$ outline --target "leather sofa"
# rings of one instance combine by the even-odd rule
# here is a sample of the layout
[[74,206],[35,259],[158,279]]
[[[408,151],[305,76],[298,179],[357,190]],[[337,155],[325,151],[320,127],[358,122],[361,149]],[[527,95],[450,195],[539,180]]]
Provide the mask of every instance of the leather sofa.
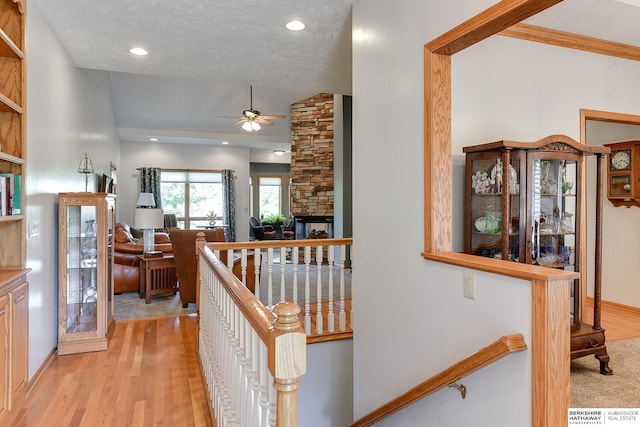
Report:
[[[123,223],[117,223],[114,228],[114,293],[119,294],[123,292],[139,292],[140,268],[140,261],[137,256],[144,254],[144,247],[140,232]],[[155,232],[155,243],[154,250],[172,254],[173,250],[169,235],[163,232]]]

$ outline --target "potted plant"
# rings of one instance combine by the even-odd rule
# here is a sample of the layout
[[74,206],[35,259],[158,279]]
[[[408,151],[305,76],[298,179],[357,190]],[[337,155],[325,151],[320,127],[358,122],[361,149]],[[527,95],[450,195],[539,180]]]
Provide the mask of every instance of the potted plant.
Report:
[[269,214],[262,219],[262,223],[265,225],[269,225],[273,226],[274,230],[279,230],[281,226],[287,222],[287,218],[284,215],[280,214]]
[[262,218],[262,225],[271,225],[274,231],[276,231],[276,235],[278,239],[282,239],[282,226],[287,222],[287,218],[281,214],[270,214]]

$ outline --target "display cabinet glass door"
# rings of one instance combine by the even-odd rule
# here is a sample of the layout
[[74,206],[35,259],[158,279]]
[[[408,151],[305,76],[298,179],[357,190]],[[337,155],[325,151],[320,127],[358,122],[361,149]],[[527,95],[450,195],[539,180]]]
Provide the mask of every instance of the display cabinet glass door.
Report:
[[113,274],[114,256],[113,251],[114,237],[113,235],[115,223],[115,199],[108,199],[107,212],[107,260],[108,264],[107,273],[107,290],[106,294],[107,304],[107,323],[110,324],[114,321],[114,279]]
[[96,333],[98,329],[98,298],[102,296],[98,294],[98,245],[96,231],[97,206],[67,206],[67,213],[67,281],[66,285],[67,295],[67,317],[66,328],[67,334],[90,332]]
[[566,153],[563,158],[543,157],[536,153],[530,155],[531,181],[530,192],[531,196],[530,211],[530,234],[530,245],[527,262],[540,265],[571,270],[575,270],[575,261],[577,206],[576,186],[579,157],[568,159]]
[[[470,199],[470,210],[467,217],[472,222],[468,226],[472,233],[466,233],[470,241],[466,245],[473,254],[494,258],[520,261],[523,236],[519,219],[521,206],[524,206],[520,192],[520,153],[515,150],[510,158],[510,164],[508,168],[503,167],[503,161],[499,151],[494,151],[489,153],[475,153],[469,157],[470,161],[466,166],[471,168]],[[503,230],[503,212],[509,212],[506,218]],[[507,189],[504,175],[509,174]],[[503,240],[503,232],[509,237]]]
[[[581,165],[581,156],[570,156],[566,154],[555,156],[551,153],[536,152],[529,155],[530,181],[530,202],[527,262],[543,266],[572,271],[579,271],[579,257],[575,256],[578,245],[579,213],[579,169]],[[575,279],[571,291],[570,311],[572,330],[578,328],[580,321],[580,301],[574,296],[579,294],[580,279]]]

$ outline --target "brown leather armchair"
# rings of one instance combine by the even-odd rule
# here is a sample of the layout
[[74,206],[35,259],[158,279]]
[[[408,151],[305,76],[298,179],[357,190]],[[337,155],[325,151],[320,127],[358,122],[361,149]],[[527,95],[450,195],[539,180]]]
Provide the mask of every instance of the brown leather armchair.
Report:
[[[117,223],[114,228],[114,293],[118,294],[124,292],[139,292],[139,269],[140,261],[137,256],[144,254],[144,244],[138,243],[133,234],[134,230],[128,225],[123,223]],[[161,251],[167,253],[174,252],[168,233],[156,232],[154,250]]]
[[[196,254],[195,249],[196,235],[201,232],[204,233],[207,242],[225,242],[224,230],[220,228],[208,230],[190,230],[174,229],[170,230],[170,236],[174,251],[174,261],[179,284],[179,291],[183,307],[187,307],[189,303],[196,303]],[[247,261],[246,275],[247,287],[254,293],[255,279],[255,269],[253,256],[248,256]],[[242,275],[240,258],[234,260],[233,274],[237,277],[241,279]],[[221,251],[220,256],[220,261],[226,265],[227,261],[227,251]]]

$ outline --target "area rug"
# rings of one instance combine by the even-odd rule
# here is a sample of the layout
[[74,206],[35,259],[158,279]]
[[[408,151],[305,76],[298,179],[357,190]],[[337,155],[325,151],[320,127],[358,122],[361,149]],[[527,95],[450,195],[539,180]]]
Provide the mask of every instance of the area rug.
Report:
[[189,304],[188,308],[183,308],[179,293],[175,295],[170,294],[164,295],[153,296],[150,303],[146,304],[144,298],[139,298],[138,292],[127,292],[115,296],[115,320],[127,320],[143,318],[171,316],[196,313],[195,304]]
[[640,338],[629,340],[618,341],[607,343],[607,350],[610,357],[609,367],[613,370],[613,375],[606,376],[599,373],[599,362],[594,356],[587,356],[571,361],[571,408],[640,408]]

